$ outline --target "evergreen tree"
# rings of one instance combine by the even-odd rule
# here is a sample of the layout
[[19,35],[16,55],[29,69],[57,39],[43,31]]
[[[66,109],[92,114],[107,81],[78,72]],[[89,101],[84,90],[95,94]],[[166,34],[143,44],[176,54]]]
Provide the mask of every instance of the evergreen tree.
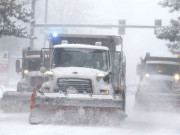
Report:
[[[177,20],[172,19],[170,22],[170,25],[166,27],[161,28],[158,30],[158,34],[157,36],[158,38],[167,40],[170,41],[166,44],[169,49],[170,52],[174,54],[179,54],[180,52],[180,15],[177,19]],[[160,2],[160,4],[161,6],[170,8],[170,13],[175,12],[179,12],[180,10],[180,0],[164,0]]]
[[9,36],[24,37],[28,37],[27,27],[23,24],[31,22],[30,21],[31,11],[28,7],[28,5],[30,2],[30,0],[0,0],[0,37],[5,36]]

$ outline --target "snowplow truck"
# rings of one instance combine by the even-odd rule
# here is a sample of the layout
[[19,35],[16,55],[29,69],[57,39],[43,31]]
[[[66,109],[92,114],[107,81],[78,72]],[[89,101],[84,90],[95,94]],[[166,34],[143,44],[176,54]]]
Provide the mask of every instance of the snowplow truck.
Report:
[[152,110],[162,110],[179,108],[180,106],[180,58],[166,57],[155,57],[147,55],[144,59],[141,59],[141,63],[137,65],[137,73],[140,77],[140,82],[135,97],[135,108],[139,109]]
[[50,37],[50,49],[52,56],[50,61],[51,65],[51,69],[48,71],[42,67],[41,70],[42,73],[48,74],[49,78],[49,81],[43,84],[39,91],[41,92],[32,93],[31,102],[31,110],[29,120],[30,124],[47,123],[52,122],[62,124],[93,124],[101,123],[105,124],[106,122],[110,123],[119,122],[126,117],[125,110],[126,96],[125,69],[126,71],[125,64],[126,64],[125,57],[122,50],[119,52],[116,51],[116,46],[120,45],[121,41],[122,40],[120,36],[110,36],[88,35],[56,35],[52,34]]
[[35,89],[39,89],[46,78],[42,76],[44,75],[39,71],[41,62],[41,50],[23,50],[22,53],[22,58],[16,60],[16,71],[17,73],[22,75],[22,77],[20,81],[18,82],[17,87],[17,91],[7,91],[3,93],[2,102],[2,109],[6,112],[23,112],[30,111],[30,104],[31,96],[33,92]]

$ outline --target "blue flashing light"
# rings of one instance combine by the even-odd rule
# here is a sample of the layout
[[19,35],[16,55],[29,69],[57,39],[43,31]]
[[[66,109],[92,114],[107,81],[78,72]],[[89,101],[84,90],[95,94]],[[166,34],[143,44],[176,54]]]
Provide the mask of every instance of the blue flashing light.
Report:
[[52,37],[55,38],[59,35],[55,32],[53,34],[52,32]]
[[147,52],[146,55],[148,57],[150,57],[150,52]]

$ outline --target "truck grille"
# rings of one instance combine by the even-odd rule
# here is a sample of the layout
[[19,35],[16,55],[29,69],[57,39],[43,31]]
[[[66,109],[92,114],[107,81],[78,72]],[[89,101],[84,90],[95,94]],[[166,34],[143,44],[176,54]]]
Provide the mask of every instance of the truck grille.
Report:
[[43,78],[40,76],[36,77],[37,76],[31,77],[31,85],[34,89],[36,85],[36,78],[37,80],[37,86],[38,90],[42,85],[43,81]]
[[59,78],[57,81],[59,88],[60,91],[67,92],[68,89],[71,88],[72,88],[78,91],[78,93],[82,93],[84,92],[88,93],[92,93],[92,85],[91,80],[87,79],[77,79],[63,78]]

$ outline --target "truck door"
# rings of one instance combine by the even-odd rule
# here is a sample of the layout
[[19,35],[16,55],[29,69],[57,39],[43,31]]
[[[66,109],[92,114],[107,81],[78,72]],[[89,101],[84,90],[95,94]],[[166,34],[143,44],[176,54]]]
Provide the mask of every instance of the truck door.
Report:
[[121,54],[122,53],[118,52],[112,51],[114,52],[110,52],[111,60],[111,65],[112,65],[111,69],[112,79],[111,77],[113,89],[116,91],[120,91],[121,87],[120,89],[121,83],[122,71],[122,67],[123,63],[122,65],[121,61],[120,57],[121,59]]
[[43,48],[41,51],[41,68],[42,66],[46,68],[46,70],[50,70],[51,68],[51,64],[53,49],[51,48]]

